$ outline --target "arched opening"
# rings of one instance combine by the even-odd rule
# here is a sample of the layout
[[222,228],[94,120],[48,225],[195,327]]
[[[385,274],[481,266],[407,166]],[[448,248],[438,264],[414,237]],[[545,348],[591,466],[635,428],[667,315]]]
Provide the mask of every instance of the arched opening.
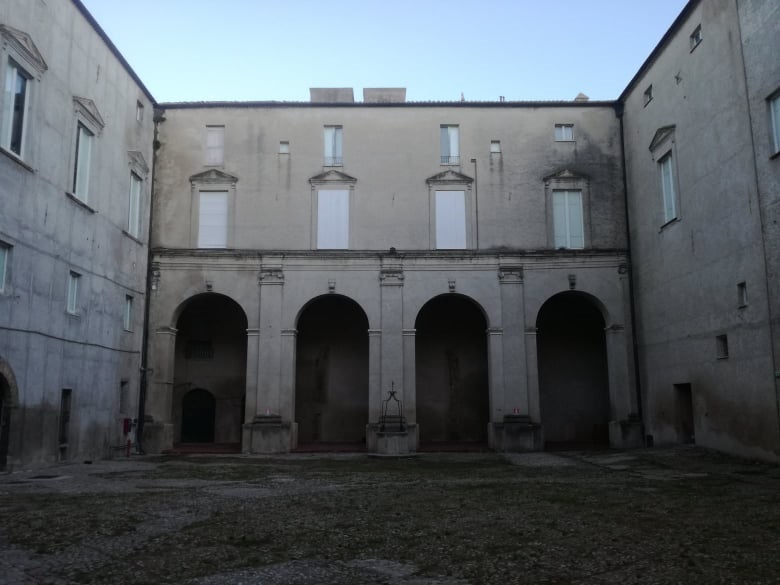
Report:
[[11,390],[9,381],[0,373],[0,470],[5,469],[7,462],[8,451],[10,432],[10,416],[12,401]]
[[181,442],[186,443],[213,443],[215,434],[216,400],[211,393],[203,389],[196,389],[188,392],[183,396],[182,403]]
[[423,447],[447,443],[464,443],[482,444],[486,442],[489,417],[489,398],[486,320],[480,308],[470,299],[454,294],[446,294],[430,300],[422,307],[416,319],[416,407],[420,438]]
[[552,447],[576,444],[608,444],[609,399],[607,357],[603,315],[589,295],[576,292],[563,292],[548,299],[540,309],[537,320],[537,343],[541,418],[546,446]]
[[247,319],[244,312],[236,302],[223,295],[208,293],[193,297],[185,305],[176,322],[177,329],[174,372],[173,400],[175,435],[180,442],[213,443],[228,445],[236,449],[240,447],[246,386]]
[[300,313],[297,326],[295,413],[298,426],[298,447],[315,444],[365,443],[365,431],[368,420],[368,320],[360,306],[349,298],[336,295],[327,295],[313,300]]

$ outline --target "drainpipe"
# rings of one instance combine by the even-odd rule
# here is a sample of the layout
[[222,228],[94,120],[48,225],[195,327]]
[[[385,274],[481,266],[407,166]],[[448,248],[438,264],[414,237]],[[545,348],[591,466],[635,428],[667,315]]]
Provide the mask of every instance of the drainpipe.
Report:
[[136,432],[137,453],[146,454],[143,445],[143,438],[145,418],[145,408],[148,383],[148,349],[152,276],[152,261],[153,257],[152,248],[152,230],[154,210],[155,180],[155,175],[157,164],[157,151],[159,147],[158,135],[159,131],[159,124],[164,121],[164,111],[155,107],[153,116],[154,126],[150,207],[148,227],[147,266],[145,289],[145,298],[141,356],[138,414]]
[[477,158],[471,158],[470,162],[474,164],[474,189],[475,211],[475,249],[479,251],[479,217],[478,194],[477,167]]
[[643,410],[639,356],[637,334],[636,330],[637,322],[636,318],[635,295],[633,281],[633,267],[630,232],[630,220],[626,163],[624,133],[624,103],[616,102],[614,108],[620,124],[620,139],[623,187],[624,191],[624,197],[626,240],[626,245],[628,264],[629,307],[632,324],[631,331],[632,347],[637,404],[637,413],[642,425],[642,434],[645,438],[645,422],[643,416]]

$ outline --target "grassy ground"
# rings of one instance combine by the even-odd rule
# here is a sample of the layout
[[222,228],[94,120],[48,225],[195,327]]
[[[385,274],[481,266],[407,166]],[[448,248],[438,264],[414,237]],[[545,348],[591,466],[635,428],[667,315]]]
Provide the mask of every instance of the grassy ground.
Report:
[[[332,581],[278,580],[244,582],[467,583],[780,583],[780,472],[776,466],[750,464],[697,450],[649,451],[628,453],[574,453],[505,457],[493,454],[435,455],[406,459],[376,459],[365,456],[264,458],[160,458],[101,471],[98,466],[86,477],[0,483],[0,543],[23,555],[22,568],[40,582],[111,583],[186,583],[214,574],[224,575],[219,583],[240,582],[228,572],[295,563],[362,567],[360,571],[335,575]],[[390,560],[407,573],[372,573],[362,569]]]

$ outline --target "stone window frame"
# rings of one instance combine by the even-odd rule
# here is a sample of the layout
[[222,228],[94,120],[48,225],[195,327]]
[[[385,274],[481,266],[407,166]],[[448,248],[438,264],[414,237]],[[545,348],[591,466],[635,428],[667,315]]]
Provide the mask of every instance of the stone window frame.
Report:
[[589,176],[565,169],[544,178],[544,189],[547,237],[547,247],[556,250],[553,208],[553,195],[555,191],[579,191],[581,196],[583,231],[583,248],[562,248],[566,250],[580,250],[592,248],[591,191],[591,181]]
[[[660,230],[681,220],[681,206],[679,176],[679,160],[676,145],[675,133],[676,125],[669,125],[658,128],[649,146],[652,159],[655,164],[655,172],[657,177],[658,192],[660,196],[659,225]],[[674,217],[666,217],[666,199],[663,181],[663,166],[665,160],[670,160],[672,178]]]
[[[23,71],[29,81],[25,105],[25,113],[23,118],[21,152],[17,154],[0,142],[0,152],[18,163],[29,171],[33,171],[36,159],[39,139],[38,120],[34,113],[38,111],[39,86],[48,67],[41,54],[30,35],[22,31],[0,23],[0,81],[4,87],[9,65],[13,62],[15,66]],[[5,108],[4,95],[0,94],[0,111]],[[6,132],[4,126],[0,132]]]
[[239,178],[214,168],[193,175],[189,178],[191,187],[190,238],[190,248],[199,250],[198,243],[200,216],[200,192],[227,192],[227,229],[225,249],[234,248],[236,239],[235,234],[235,214],[237,191],[236,184]]
[[[147,186],[150,169],[143,155],[140,151],[131,150],[127,152],[128,158],[128,176],[129,180],[128,189],[128,199],[122,232],[127,236],[139,242],[143,242],[148,227],[143,220],[145,216],[146,204],[150,199],[147,195]],[[130,229],[130,212],[132,181],[133,176],[137,177],[140,181],[140,189],[138,205],[138,234],[133,234]]]
[[426,179],[428,190],[429,224],[429,236],[428,249],[433,250],[461,250],[453,248],[438,248],[436,240],[436,191],[464,191],[464,196],[466,231],[466,245],[462,250],[471,250],[476,249],[476,234],[477,230],[476,223],[475,200],[473,186],[473,178],[453,170],[447,170]]
[[[94,213],[98,206],[94,198],[90,198],[90,191],[95,192],[96,174],[96,169],[100,169],[100,149],[98,145],[98,140],[105,127],[105,123],[94,101],[88,98],[73,95],[73,117],[71,129],[71,142],[65,192],[68,197],[89,211]],[[86,198],[81,198],[75,192],[76,168],[78,155],[77,151],[79,139],[79,132],[82,127],[91,134],[90,157],[88,171],[88,188]]]
[[[353,243],[356,189],[357,179],[335,169],[330,169],[309,179],[311,194],[310,200],[311,210],[310,214],[311,218],[309,250],[331,251],[346,250],[353,249]],[[346,248],[318,248],[317,244],[318,240],[319,218],[318,210],[319,204],[319,191],[326,191],[333,190],[348,191],[349,196],[348,211],[348,235]]]

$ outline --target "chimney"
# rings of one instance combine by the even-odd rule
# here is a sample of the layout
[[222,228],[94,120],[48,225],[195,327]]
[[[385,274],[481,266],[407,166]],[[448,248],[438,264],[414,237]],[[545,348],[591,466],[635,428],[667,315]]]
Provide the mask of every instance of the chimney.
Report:
[[354,103],[354,97],[353,88],[310,88],[310,101],[313,103]]

